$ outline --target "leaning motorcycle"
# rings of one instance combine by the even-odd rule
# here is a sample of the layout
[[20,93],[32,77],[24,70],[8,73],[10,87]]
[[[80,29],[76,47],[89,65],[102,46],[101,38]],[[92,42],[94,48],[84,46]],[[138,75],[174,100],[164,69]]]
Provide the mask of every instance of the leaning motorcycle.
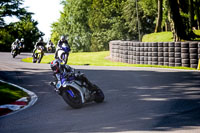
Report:
[[63,43],[62,46],[62,48],[58,50],[58,59],[59,59],[64,63],[62,64],[67,64],[68,58],[68,57],[70,50],[69,46],[65,43]]
[[13,58],[14,58],[18,55],[16,54],[19,54],[19,47],[16,45],[12,46],[12,48],[11,53]]
[[44,47],[42,46],[38,46],[35,52],[34,54],[33,52],[33,63],[40,63],[44,55]]
[[96,88],[96,90],[92,92],[93,91],[90,91],[86,85],[82,85],[81,81],[75,79],[75,75],[77,76],[82,73],[75,73],[67,77],[63,74],[62,76],[61,74],[61,81],[56,82],[58,83],[52,82],[51,81],[51,85],[54,86],[57,93],[62,96],[62,97],[67,104],[73,108],[80,108],[86,103],[94,101],[97,103],[100,103],[104,101],[104,94],[103,92],[98,86],[94,85]]

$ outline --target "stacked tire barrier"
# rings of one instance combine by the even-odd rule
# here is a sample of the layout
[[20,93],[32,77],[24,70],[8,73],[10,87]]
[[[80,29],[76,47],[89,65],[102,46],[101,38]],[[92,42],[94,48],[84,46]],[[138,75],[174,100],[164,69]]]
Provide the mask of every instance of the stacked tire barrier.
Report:
[[112,60],[131,64],[141,64],[156,65],[160,65],[180,67],[186,67],[197,68],[198,66],[198,62],[200,58],[200,42],[144,42],[124,41],[112,41],[109,43],[110,49],[110,56]]

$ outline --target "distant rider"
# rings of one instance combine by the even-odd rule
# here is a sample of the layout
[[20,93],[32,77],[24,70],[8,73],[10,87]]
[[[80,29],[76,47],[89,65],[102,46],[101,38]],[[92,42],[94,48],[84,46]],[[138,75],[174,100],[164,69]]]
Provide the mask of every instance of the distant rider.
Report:
[[44,49],[44,44],[46,43],[43,42],[43,38],[39,38],[38,43],[37,41],[34,47],[33,54],[33,56],[35,52],[39,46],[42,46]]
[[91,83],[85,76],[83,73],[75,74],[75,70],[71,67],[68,65],[61,64],[61,61],[58,59],[56,59],[52,61],[50,65],[51,68],[54,74],[53,74],[55,78],[56,83],[55,81],[54,84],[55,86],[59,80],[60,82],[61,80],[61,76],[63,76],[67,78],[67,80],[71,80],[69,79],[74,78],[77,80],[81,81],[82,85],[85,85],[90,91],[94,91],[97,90],[96,86]]
[[21,52],[23,47],[24,48],[25,47],[24,42],[24,38],[20,38],[22,39],[19,41],[19,55]]
[[[69,50],[70,52],[70,47],[67,40],[66,40],[65,36],[61,36],[61,37],[57,44],[55,55],[55,59],[58,59],[58,56],[57,58],[58,54],[57,56],[59,50],[62,49],[62,45],[64,42],[67,46],[68,44]],[[66,54],[68,54],[67,56],[68,58],[69,53]]]
[[15,45],[18,53],[19,51],[20,43],[19,39],[17,39],[12,43],[11,48],[11,53],[13,52]]
[[47,44],[49,46],[53,47],[54,45],[52,41],[50,39]]
[[49,40],[46,46],[48,52],[50,47],[52,50],[54,46],[54,45],[52,41],[50,40]]

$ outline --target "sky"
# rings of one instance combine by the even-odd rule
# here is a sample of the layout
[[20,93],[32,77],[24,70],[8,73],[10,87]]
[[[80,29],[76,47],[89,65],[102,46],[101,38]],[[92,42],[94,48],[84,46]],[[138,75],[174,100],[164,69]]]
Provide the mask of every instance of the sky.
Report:
[[39,30],[43,32],[45,34],[44,39],[44,40],[48,40],[50,38],[51,34],[51,24],[59,19],[60,15],[60,11],[62,11],[63,7],[60,3],[60,0],[24,0],[24,4],[25,8],[26,6],[28,7],[27,10],[34,13],[33,18],[35,20],[38,22],[38,26]]

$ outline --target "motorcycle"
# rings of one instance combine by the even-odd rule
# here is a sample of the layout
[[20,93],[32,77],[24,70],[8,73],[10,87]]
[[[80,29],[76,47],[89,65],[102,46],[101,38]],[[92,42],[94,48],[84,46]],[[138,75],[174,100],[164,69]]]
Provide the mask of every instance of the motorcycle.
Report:
[[16,54],[19,54],[19,47],[16,45],[12,46],[12,48],[11,53],[13,58],[14,58],[18,55]]
[[40,63],[44,55],[44,47],[42,46],[38,46],[35,52],[34,54],[33,52],[33,63],[37,63],[36,62]]
[[59,59],[65,64],[67,64],[68,58],[68,57],[70,50],[69,46],[65,43],[62,44],[62,49],[59,49],[58,52],[58,59]]
[[55,48],[54,45],[48,45],[47,43],[46,48],[48,53],[52,53],[55,52]]
[[90,91],[86,85],[82,85],[81,81],[75,79],[75,76],[79,76],[81,73],[79,72],[77,73],[75,75],[75,73],[67,77],[63,74],[62,76],[61,74],[61,81],[56,82],[58,83],[52,82],[50,82],[50,85],[54,86],[55,89],[58,94],[61,95],[64,100],[67,104],[73,108],[80,108],[86,103],[94,101],[97,103],[100,103],[104,101],[104,94],[102,90],[96,85],[94,85],[96,89],[94,92]]

